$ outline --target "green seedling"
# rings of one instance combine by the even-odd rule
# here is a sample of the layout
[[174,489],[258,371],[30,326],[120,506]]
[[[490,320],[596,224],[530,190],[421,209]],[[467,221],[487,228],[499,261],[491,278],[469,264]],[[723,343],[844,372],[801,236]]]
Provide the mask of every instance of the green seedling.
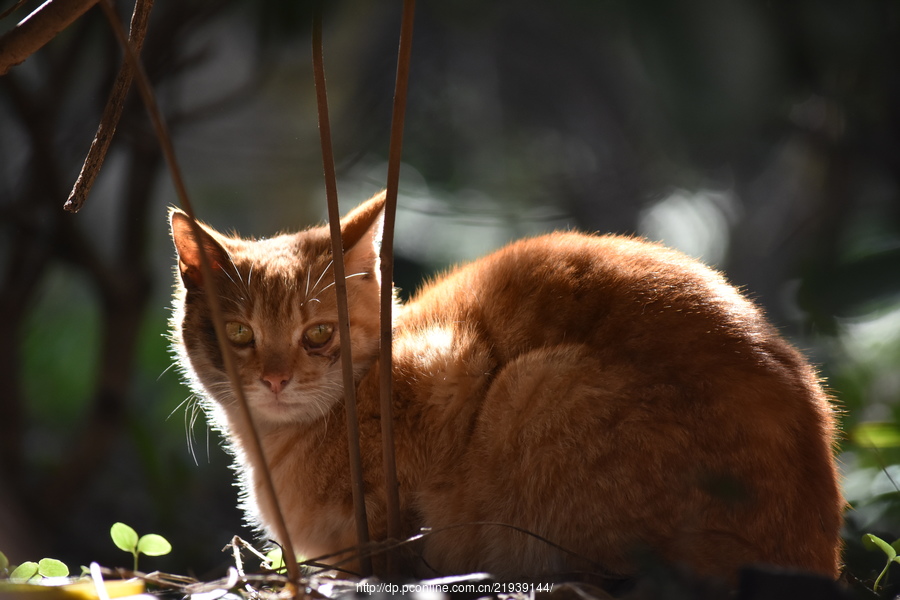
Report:
[[137,571],[139,554],[150,556],[161,556],[169,553],[172,549],[171,544],[162,536],[155,534],[147,534],[139,537],[133,528],[122,523],[116,523],[111,527],[110,534],[115,545],[123,551],[131,553],[134,558],[134,566],[133,570]]
[[277,573],[284,573],[286,570],[286,566],[284,561],[281,547],[276,547],[265,554],[266,561],[265,568]]
[[900,563],[900,556],[897,555],[900,550],[900,539],[896,540],[891,544],[882,539],[872,534],[865,534],[862,539],[863,545],[870,550],[880,550],[886,555],[887,559],[885,566],[873,584],[873,591],[877,593],[880,584],[892,563]]
[[[44,578],[55,577],[65,577],[69,575],[69,571],[65,564],[55,559],[45,558],[37,562],[27,561],[12,569],[8,577],[11,583],[23,583],[39,581]],[[11,566],[5,556],[0,555],[0,573],[8,571]]]
[[[282,548],[277,546],[267,552],[261,565],[262,568],[279,574],[285,574],[287,571],[286,564],[284,560]],[[305,571],[307,567],[303,565],[304,559],[297,556],[301,571]]]

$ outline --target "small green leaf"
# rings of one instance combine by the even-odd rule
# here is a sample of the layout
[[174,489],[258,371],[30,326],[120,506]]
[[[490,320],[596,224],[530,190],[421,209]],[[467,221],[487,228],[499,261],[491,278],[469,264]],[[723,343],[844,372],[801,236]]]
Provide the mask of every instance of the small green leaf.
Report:
[[69,575],[68,567],[65,564],[58,560],[50,558],[43,558],[38,565],[38,573],[44,577],[65,577]]
[[8,559],[4,553],[0,551],[0,571],[4,571],[5,570],[9,567],[9,563]]
[[111,527],[110,534],[113,541],[117,547],[126,552],[135,553],[138,545],[138,536],[134,529],[124,523],[118,522]]
[[266,555],[266,560],[268,564],[268,568],[273,571],[278,572],[284,570],[285,566],[282,549],[279,546],[269,551]]
[[862,539],[862,541],[865,547],[870,550],[880,549],[888,557],[888,561],[894,559],[898,554],[892,545],[872,534],[865,534]]
[[137,545],[137,551],[149,556],[158,556],[165,555],[171,552],[172,548],[169,542],[162,536],[155,534],[148,534],[141,537]]
[[18,566],[10,575],[10,580],[14,582],[26,582],[38,575],[39,568],[38,563],[28,561]]

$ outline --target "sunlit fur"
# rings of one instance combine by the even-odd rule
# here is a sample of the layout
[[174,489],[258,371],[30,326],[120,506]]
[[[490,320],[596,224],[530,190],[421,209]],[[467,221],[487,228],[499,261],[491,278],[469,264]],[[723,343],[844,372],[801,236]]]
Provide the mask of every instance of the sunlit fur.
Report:
[[[832,453],[834,412],[811,366],[766,323],[759,310],[715,272],[679,253],[632,238],[558,233],[521,241],[434,280],[394,314],[393,366],[396,449],[404,537],[431,528],[406,566],[421,576],[487,570],[502,578],[538,577],[590,568],[614,575],[632,575],[648,555],[732,582],[742,564],[769,563],[837,576],[842,505]],[[308,558],[337,551],[355,544],[338,338],[321,352],[304,347],[301,335],[313,323],[337,324],[330,247],[325,227],[256,242],[227,237],[207,229],[201,240],[211,256],[226,320],[239,320],[254,328],[255,347],[235,347],[237,363],[294,545]],[[377,243],[383,196],[377,196],[343,219],[353,358],[359,407],[366,501],[372,538],[384,539],[386,529],[379,416]],[[180,265],[172,331],[182,367],[233,450],[249,517],[271,533],[272,506],[261,498],[259,476],[246,460],[247,426],[238,416],[213,336],[199,268],[198,245],[185,217],[175,212],[171,222]],[[487,522],[511,525],[534,533],[575,553],[569,554],[517,530]]]

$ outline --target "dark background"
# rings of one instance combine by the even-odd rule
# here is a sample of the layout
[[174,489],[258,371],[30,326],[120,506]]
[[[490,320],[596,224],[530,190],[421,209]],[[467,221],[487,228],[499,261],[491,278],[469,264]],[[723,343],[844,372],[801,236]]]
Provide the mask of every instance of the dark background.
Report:
[[[896,423],[900,384],[900,5],[895,1],[812,0],[789,2],[754,0],[491,2],[418,0],[396,243],[398,285],[409,291],[424,274],[482,254],[511,239],[559,227],[643,235],[675,245],[718,266],[763,305],[777,325],[818,363],[844,410],[841,461],[849,501],[846,557],[857,577],[868,579],[884,560],[858,547],[862,532],[900,538],[897,488],[900,436]],[[175,548],[170,557],[142,559],[141,567],[208,576],[229,560],[218,550],[243,530],[226,457],[217,438],[194,414],[167,349],[166,324],[174,256],[166,231],[166,208],[177,202],[148,120],[135,94],[130,99],[106,164],[86,207],[75,216],[61,210],[95,131],[121,53],[96,7],[0,81],[0,548],[14,563],[52,555],[73,567],[93,561],[128,567],[130,559],[112,546],[107,531],[115,520],[166,536]],[[157,1],[143,56],[170,126],[192,199],[200,217],[223,229],[263,236],[320,222],[325,209],[309,50],[310,13],[304,1]],[[344,0],[326,3],[325,55],[343,211],[384,186],[401,3]],[[31,2],[0,23],[8,31],[38,3]]]

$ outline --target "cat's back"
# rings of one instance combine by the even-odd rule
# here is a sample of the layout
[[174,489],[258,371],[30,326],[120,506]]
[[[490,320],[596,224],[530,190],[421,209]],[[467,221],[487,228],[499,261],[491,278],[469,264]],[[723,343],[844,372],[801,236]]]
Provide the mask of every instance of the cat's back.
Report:
[[414,327],[439,321],[451,323],[476,323],[485,336],[502,338],[511,355],[538,345],[577,341],[605,346],[614,341],[621,349],[666,352],[674,346],[732,343],[740,346],[764,343],[776,337],[758,309],[731,286],[719,273],[674,250],[635,238],[559,232],[515,242],[485,257],[440,277],[421,290],[405,308],[399,322]]
[[[833,422],[830,406],[811,366],[767,322],[760,311],[715,271],[678,252],[633,238],[556,233],[517,242],[433,281],[411,300],[395,322],[401,366],[408,357],[431,376],[417,391],[437,421],[456,424],[456,438],[467,453],[450,461],[462,466],[459,498],[451,502],[445,484],[435,487],[434,511],[424,506],[430,525],[449,525],[456,521],[509,521],[580,551],[615,569],[626,569],[623,555],[609,550],[626,539],[645,541],[671,561],[685,561],[701,573],[731,573],[743,563],[770,562],[835,574],[841,504],[831,453]],[[495,505],[504,490],[530,487],[540,506],[555,504],[561,515],[577,514],[595,525],[589,532],[571,529],[569,517],[553,517],[517,504]],[[513,558],[500,558],[514,543],[495,532],[481,531],[470,543],[496,549],[496,558],[486,566],[499,572],[513,564],[529,564],[531,549]],[[448,557],[448,570],[485,567],[435,540],[437,554]],[[449,502],[463,508],[451,519],[441,507]],[[577,454],[563,455],[558,449],[578,447]],[[496,514],[482,511],[484,504],[497,506]],[[534,562],[537,571],[555,566]],[[535,548],[533,555],[550,560]]]
[[640,374],[630,383],[636,395],[644,390],[670,388],[689,398],[701,398],[710,409],[723,405],[740,407],[729,416],[741,419],[745,426],[778,430],[777,435],[787,435],[813,420],[826,426],[825,436],[831,436],[831,407],[815,373],[804,357],[769,324],[761,310],[725,280],[720,273],[677,251],[638,239],[618,236],[597,236],[563,232],[518,241],[434,281],[410,302],[398,320],[397,335],[421,338],[420,333],[441,330],[445,340],[455,339],[458,357],[487,353],[495,370],[528,353],[575,345],[605,364]]

